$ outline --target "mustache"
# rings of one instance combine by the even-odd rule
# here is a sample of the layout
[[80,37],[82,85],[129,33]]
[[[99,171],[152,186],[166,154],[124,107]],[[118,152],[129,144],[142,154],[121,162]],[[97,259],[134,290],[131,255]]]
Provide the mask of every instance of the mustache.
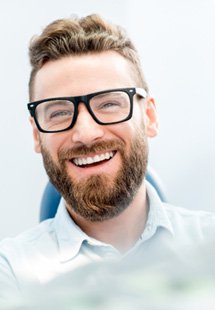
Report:
[[110,140],[106,141],[102,141],[95,143],[90,146],[84,145],[79,146],[68,149],[63,149],[59,150],[58,154],[58,158],[61,160],[66,160],[79,156],[83,155],[87,155],[90,153],[102,152],[111,151],[118,151],[122,152],[123,149],[125,144],[120,140]]

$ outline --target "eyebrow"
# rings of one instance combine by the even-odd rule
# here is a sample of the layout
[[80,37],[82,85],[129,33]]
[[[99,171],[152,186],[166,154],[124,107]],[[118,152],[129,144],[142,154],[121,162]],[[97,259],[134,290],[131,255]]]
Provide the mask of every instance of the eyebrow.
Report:
[[108,95],[115,96],[113,97],[118,97],[122,95],[123,94],[127,94],[124,92],[119,90],[119,91],[108,92],[96,95],[92,98],[96,98],[94,97],[98,98],[102,98],[107,96]]
[[69,101],[65,99],[66,100],[60,99],[55,99],[57,100],[49,101],[45,101],[46,103],[43,108],[45,112],[51,108],[52,106],[59,105],[65,106],[70,104],[73,103]]

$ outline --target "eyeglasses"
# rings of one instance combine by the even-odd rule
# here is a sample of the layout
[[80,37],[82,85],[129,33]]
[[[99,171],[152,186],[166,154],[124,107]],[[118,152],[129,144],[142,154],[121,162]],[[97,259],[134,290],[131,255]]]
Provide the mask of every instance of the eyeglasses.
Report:
[[98,124],[105,125],[121,123],[128,120],[132,117],[133,107],[133,96],[136,94],[143,98],[146,98],[147,94],[145,90],[141,88],[116,88],[118,89],[113,89],[97,92],[82,96],[68,97],[62,97],[50,98],[28,103],[28,109],[31,115],[34,119],[39,131],[47,133],[65,131],[71,129],[74,125],[78,116],[78,109],[79,103],[83,103],[92,117]]

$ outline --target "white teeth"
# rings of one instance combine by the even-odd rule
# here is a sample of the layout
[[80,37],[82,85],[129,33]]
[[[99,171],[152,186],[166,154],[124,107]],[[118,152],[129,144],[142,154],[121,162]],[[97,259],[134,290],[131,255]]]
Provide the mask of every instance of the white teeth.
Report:
[[90,164],[102,161],[106,159],[107,160],[113,157],[113,152],[106,152],[106,153],[98,155],[93,156],[95,157],[79,158],[74,158],[73,160],[74,164],[78,166]]
[[101,154],[100,156],[100,160],[105,160],[106,159],[104,154]]
[[99,162],[100,160],[98,155],[97,154],[94,158],[94,162]]
[[81,159],[82,164],[85,165],[87,164],[87,159],[83,158],[84,159]]
[[110,157],[109,158],[109,153],[105,153],[104,157],[105,155],[105,159],[109,159]]
[[87,157],[87,164],[92,164],[93,163],[93,159],[91,157]]

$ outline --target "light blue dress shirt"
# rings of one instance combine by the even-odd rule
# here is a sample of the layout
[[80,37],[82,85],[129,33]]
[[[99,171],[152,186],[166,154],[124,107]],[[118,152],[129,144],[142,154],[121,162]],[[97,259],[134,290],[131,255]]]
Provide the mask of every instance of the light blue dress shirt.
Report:
[[[135,246],[122,256],[114,247],[94,239],[85,234],[74,222],[68,213],[62,201],[54,219],[46,220],[35,227],[13,238],[7,238],[0,242],[0,297],[3,297],[5,291],[25,291],[32,285],[38,285],[46,283],[58,276],[69,272],[79,267],[95,261],[120,259],[138,252],[143,256],[143,263],[152,258],[159,259],[159,256],[167,250],[174,251],[176,247],[189,246],[205,240],[215,231],[215,215],[209,212],[188,210],[167,204],[161,202],[155,190],[147,182],[147,192],[149,203],[149,212],[147,221],[143,232]],[[154,256],[154,249],[158,251]]]

